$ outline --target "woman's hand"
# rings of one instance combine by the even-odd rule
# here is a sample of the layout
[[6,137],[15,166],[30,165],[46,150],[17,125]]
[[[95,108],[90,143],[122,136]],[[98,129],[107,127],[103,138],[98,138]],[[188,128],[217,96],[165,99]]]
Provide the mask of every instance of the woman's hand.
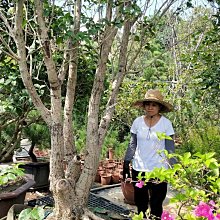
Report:
[[123,168],[123,181],[127,180],[126,179],[131,177],[130,172],[130,166],[129,168],[130,161],[124,161]]

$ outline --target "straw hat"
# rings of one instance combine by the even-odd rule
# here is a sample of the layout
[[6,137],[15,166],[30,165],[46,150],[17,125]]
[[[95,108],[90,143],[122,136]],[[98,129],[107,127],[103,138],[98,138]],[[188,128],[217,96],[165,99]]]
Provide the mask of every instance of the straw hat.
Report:
[[132,104],[134,105],[132,106],[142,108],[144,107],[143,104],[145,101],[154,102],[161,104],[163,107],[160,112],[169,112],[173,110],[173,106],[167,102],[162,99],[164,99],[163,96],[159,90],[154,90],[150,89],[152,90],[148,90],[145,95],[145,98],[141,100],[136,101],[136,102]]

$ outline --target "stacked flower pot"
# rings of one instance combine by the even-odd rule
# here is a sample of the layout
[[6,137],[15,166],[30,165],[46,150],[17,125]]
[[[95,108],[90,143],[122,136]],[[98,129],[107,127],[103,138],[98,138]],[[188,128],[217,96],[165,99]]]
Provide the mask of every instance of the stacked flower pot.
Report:
[[98,167],[95,179],[95,182],[101,183],[103,185],[107,185],[116,184],[120,182],[122,178],[121,174],[122,172],[122,162],[118,160],[107,159],[103,161],[100,161],[99,163],[99,167]]

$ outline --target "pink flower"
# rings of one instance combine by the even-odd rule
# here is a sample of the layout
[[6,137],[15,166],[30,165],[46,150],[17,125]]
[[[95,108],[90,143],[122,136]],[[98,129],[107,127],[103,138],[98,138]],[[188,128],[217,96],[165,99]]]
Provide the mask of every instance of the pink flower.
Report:
[[143,187],[145,182],[141,180],[139,180],[135,185],[136,187],[141,188]]
[[220,220],[220,213],[217,213],[214,219],[215,220]]
[[211,207],[215,207],[215,202],[212,200],[210,200],[208,204],[212,205],[211,206]]
[[161,217],[161,220],[175,220],[174,216],[172,216],[169,212],[164,210]]
[[199,217],[205,217],[209,220],[214,220],[215,217],[214,216],[212,210],[213,212],[213,206],[211,206],[201,201],[198,206],[197,205],[194,211],[195,215]]

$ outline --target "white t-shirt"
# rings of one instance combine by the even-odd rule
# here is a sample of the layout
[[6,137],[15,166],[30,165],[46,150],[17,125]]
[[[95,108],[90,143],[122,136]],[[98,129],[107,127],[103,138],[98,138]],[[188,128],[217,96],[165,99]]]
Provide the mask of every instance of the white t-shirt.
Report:
[[134,170],[147,172],[151,171],[156,167],[161,168],[159,167],[163,167],[168,168],[164,153],[158,152],[158,150],[164,150],[165,148],[165,140],[158,140],[156,132],[159,132],[164,133],[168,136],[172,135],[174,134],[174,130],[172,126],[172,123],[168,119],[163,116],[161,116],[160,120],[153,126],[150,128],[150,132],[149,133],[149,128],[146,124],[144,120],[144,116],[139,116],[141,117],[136,118],[133,123],[131,127],[131,132],[137,135],[137,146],[134,157],[132,161],[132,166]]

